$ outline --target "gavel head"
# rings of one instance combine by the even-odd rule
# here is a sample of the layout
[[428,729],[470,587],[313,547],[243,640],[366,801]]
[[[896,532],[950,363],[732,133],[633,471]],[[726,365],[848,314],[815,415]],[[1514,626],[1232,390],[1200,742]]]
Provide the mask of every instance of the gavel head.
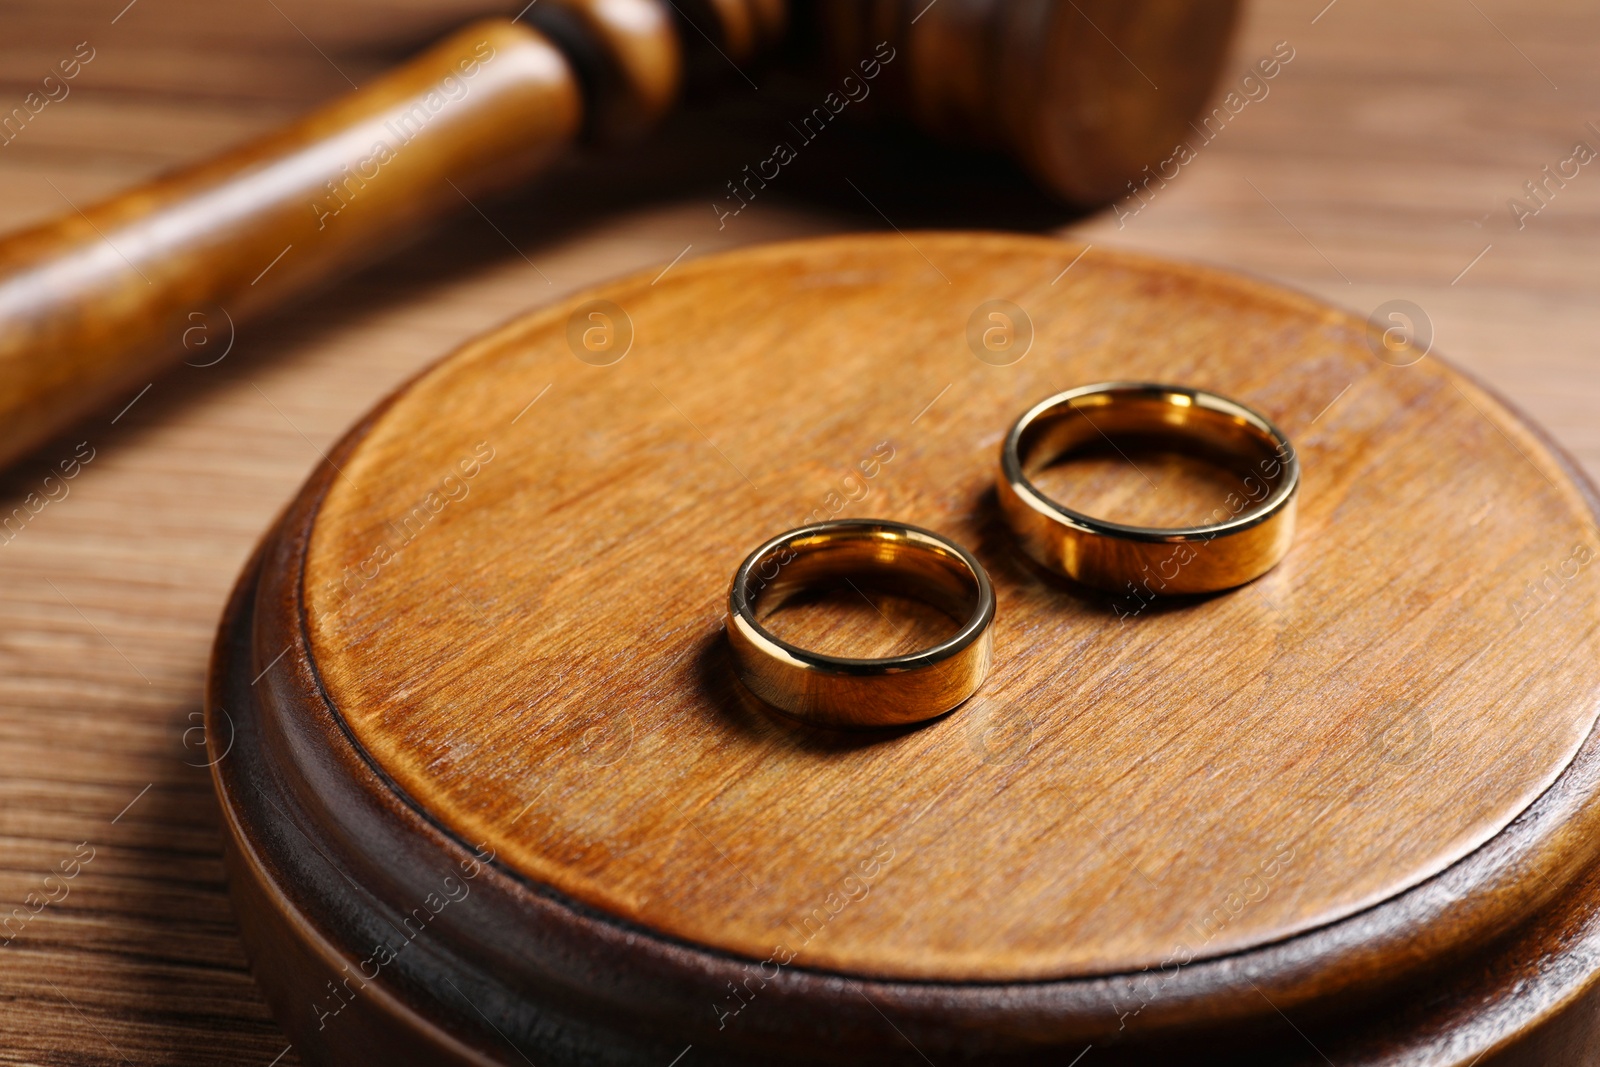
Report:
[[888,41],[901,55],[884,69],[891,100],[922,129],[942,139],[1005,151],[1049,191],[1075,204],[1101,204],[1124,194],[1142,168],[1170,155],[1210,93],[1225,58],[1238,7],[1237,0],[925,0],[813,0],[819,38],[835,66],[843,68],[871,55],[878,42]]
[[1225,57],[1239,0],[676,0],[549,0],[530,9],[529,18],[562,42],[578,64],[592,105],[591,132],[605,140],[628,134],[652,122],[669,108],[683,80],[684,52],[694,67],[730,75],[788,38],[840,78],[874,76],[875,111],[899,114],[941,140],[1006,152],[1047,190],[1074,204],[1100,204],[1125,193],[1144,167],[1171,154],[1213,86]]

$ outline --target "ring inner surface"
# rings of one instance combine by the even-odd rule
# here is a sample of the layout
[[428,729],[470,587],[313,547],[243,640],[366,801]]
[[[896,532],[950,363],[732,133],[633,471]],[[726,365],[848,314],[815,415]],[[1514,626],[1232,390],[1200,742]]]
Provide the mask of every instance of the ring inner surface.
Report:
[[[861,606],[882,617],[884,605],[874,595],[887,595],[933,608],[942,618],[909,620],[920,636],[927,638],[931,629],[942,631],[899,655],[910,655],[936,648],[955,637],[974,616],[979,598],[978,580],[959,556],[935,545],[889,533],[854,533],[829,531],[779,544],[760,557],[750,569],[747,588],[751,615],[770,634],[785,643],[817,653],[811,642],[799,643],[770,626],[772,616],[788,606],[803,605],[836,593],[843,602],[867,598]],[[825,652],[834,658],[862,658]]]
[[[1092,393],[1061,404],[1035,418],[1020,434],[1017,452],[1023,474],[1052,504],[1117,525],[1164,529],[1204,527],[1240,515],[1240,508],[1227,506],[1230,492],[1247,503],[1246,513],[1258,510],[1283,489],[1289,468],[1270,433],[1243,417],[1195,402],[1176,403],[1173,394]],[[1206,481],[1218,498],[1214,502],[1191,486],[1179,509],[1196,513],[1195,522],[1127,522],[1066,499],[1038,484],[1043,473],[1067,460],[1095,455],[1119,459],[1134,468],[1139,492],[1158,489],[1132,457],[1159,453],[1203,462],[1212,478],[1200,478],[1192,462],[1172,480],[1163,472],[1158,492],[1161,497],[1174,497],[1173,481]],[[1171,501],[1158,500],[1163,508]],[[1176,400],[1192,400],[1178,394]]]

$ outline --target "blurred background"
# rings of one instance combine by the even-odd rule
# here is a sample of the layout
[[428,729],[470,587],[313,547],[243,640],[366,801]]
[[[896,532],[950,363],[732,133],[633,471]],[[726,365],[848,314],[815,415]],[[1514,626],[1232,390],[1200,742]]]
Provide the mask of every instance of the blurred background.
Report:
[[[61,898],[0,949],[0,1064],[296,1064],[247,973],[222,880],[219,828],[197,719],[212,633],[230,584],[272,517],[355,418],[425,364],[511,315],[606,278],[757,242],[851,230],[924,227],[1025,229],[1219,264],[1303,289],[1364,315],[1395,299],[1421,308],[1438,353],[1477,374],[1549,430],[1593,476],[1600,472],[1600,171],[1576,146],[1600,150],[1600,6],[1577,0],[1249,0],[1219,95],[1268,55],[1294,57],[1156,197],[1086,216],[1044,200],[1014,173],[923,149],[909,136],[841,132],[723,227],[713,209],[729,176],[766,154],[783,120],[782,85],[735,91],[717,107],[674,119],[650,144],[570,163],[513,199],[484,203],[441,232],[277,316],[241,328],[221,361],[179,369],[74,432],[62,454],[90,455],[69,487],[0,547],[0,912],[19,904],[81,842],[93,853]],[[11,229],[54,216],[259,133],[367,79],[474,15],[517,13],[470,0],[33,0],[0,4],[0,114],[18,104],[65,58],[82,62],[69,88],[0,146],[0,227]],[[55,455],[45,453],[0,474],[0,514],[37,490]]]

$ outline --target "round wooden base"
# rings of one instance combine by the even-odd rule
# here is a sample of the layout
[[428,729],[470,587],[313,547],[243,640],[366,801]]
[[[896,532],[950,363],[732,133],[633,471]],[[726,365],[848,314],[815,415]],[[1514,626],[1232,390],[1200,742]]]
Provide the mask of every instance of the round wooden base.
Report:
[[[1071,1062],[1219,1062],[1485,1065],[1580,1061],[1600,1051],[1597,699],[1600,608],[1585,567],[1596,543],[1594,495],[1561,454],[1487,392],[1434,360],[1392,367],[1366,324],[1291,293],[1213,272],[1024,238],[916,234],[784,245],[683,265],[663,280],[630,279],[518,321],[442,362],[357,426],[291,505],[241,580],[220,632],[206,712],[233,887],[252,961],[279,1018],[308,1062],[619,1064]],[[1069,586],[1019,560],[986,494],[998,435],[1027,401],[1086,380],[1171,379],[1231,394],[1268,414],[1294,438],[1305,471],[1299,537],[1284,565],[1244,590],[1199,600],[1126,600]],[[771,718],[730,679],[716,605],[744,549],[838,498],[843,514],[881,514],[940,530],[972,547],[996,582],[996,668],[977,699],[942,720],[894,735],[841,737]],[[985,344],[986,308],[1027,329],[1023,353]],[[828,487],[839,452],[871,497],[849,503]]]

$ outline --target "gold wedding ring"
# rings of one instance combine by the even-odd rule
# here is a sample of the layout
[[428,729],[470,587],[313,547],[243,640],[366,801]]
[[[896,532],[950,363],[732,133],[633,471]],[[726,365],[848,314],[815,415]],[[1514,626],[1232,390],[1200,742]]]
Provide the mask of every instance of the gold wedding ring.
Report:
[[[765,702],[797,718],[829,727],[866,727],[903,725],[939,716],[964,702],[984,680],[991,662],[995,600],[988,576],[976,559],[962,547],[932,532],[901,523],[882,520],[834,520],[791,530],[758,547],[738,568],[730,590],[727,632],[737,672],[746,686]],[[800,592],[846,581],[925,601],[961,624],[957,634],[930,648],[912,654],[876,659],[844,658],[807,651],[777,637],[762,625],[761,618]]]
[[[1293,538],[1299,466],[1292,444],[1271,421],[1242,404],[1203,390],[1149,383],[1109,382],[1069,390],[1036,404],[1017,420],[1003,443],[997,492],[1005,517],[1027,553],[1044,566],[1085,584],[1146,599],[1155,595],[1211,592],[1235,587],[1258,577],[1282,560]],[[1028,478],[1074,451],[1105,441],[1134,437],[1155,441],[1181,452],[1209,456],[1242,474],[1240,489],[1225,495],[1203,525],[1169,528],[1131,526],[1095,518],[1072,509],[1044,495]]]

